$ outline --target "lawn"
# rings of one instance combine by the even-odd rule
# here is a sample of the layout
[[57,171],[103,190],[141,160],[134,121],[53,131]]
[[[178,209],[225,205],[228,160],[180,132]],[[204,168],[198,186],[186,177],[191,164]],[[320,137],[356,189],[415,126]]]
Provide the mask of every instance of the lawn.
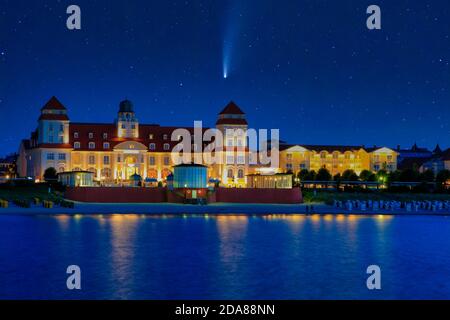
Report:
[[58,192],[49,192],[47,184],[35,184],[37,185],[23,186],[15,186],[15,187],[4,185],[0,185],[0,199],[11,201],[14,200],[26,200],[31,201],[35,198],[39,198],[41,201],[46,200],[55,201],[56,199],[61,198],[61,194]]
[[321,203],[332,204],[334,200],[344,201],[349,200],[395,200],[399,201],[428,200],[442,200],[440,201],[450,200],[450,194],[426,193],[395,193],[383,191],[359,192],[347,192],[325,191],[319,191],[318,189],[315,195],[313,190],[303,190],[304,203],[310,203],[317,202]]

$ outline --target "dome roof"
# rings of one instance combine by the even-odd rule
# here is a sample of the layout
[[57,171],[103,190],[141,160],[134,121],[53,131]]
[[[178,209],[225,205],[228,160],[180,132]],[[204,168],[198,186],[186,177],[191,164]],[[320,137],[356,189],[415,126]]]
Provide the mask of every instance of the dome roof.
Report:
[[121,101],[119,107],[119,112],[134,112],[133,109],[133,103],[130,101],[126,99],[126,100]]

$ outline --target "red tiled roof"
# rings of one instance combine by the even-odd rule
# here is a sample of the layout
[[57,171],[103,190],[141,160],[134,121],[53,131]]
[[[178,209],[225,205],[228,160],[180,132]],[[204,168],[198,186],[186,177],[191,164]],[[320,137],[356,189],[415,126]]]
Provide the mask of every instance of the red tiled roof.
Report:
[[220,115],[227,114],[244,115],[245,113],[232,101],[228,103],[223,110],[219,113]]
[[41,115],[38,120],[52,120],[67,121],[69,120],[68,116],[65,114],[41,114]]
[[[158,125],[151,125],[139,124],[139,138],[121,138],[117,137],[117,129],[116,124],[98,124],[92,123],[88,124],[84,123],[70,123],[69,140],[71,145],[73,146],[75,142],[80,142],[80,148],[75,150],[92,151],[103,151],[112,150],[117,145],[123,142],[130,141],[135,141],[144,144],[148,149],[151,143],[155,143],[155,148],[148,151],[152,152],[167,152],[172,150],[179,142],[177,141],[171,141],[172,132],[181,127],[162,127]],[[111,147],[108,149],[103,149],[103,142],[108,142]],[[89,142],[95,142],[95,149],[89,149]],[[183,129],[187,129],[192,135],[194,132],[194,128],[180,128]],[[169,144],[169,150],[164,149],[165,144]],[[74,133],[78,132],[78,138],[74,138]],[[93,138],[89,139],[89,133],[93,133]],[[102,138],[105,132],[107,135],[106,139]],[[209,128],[202,128],[204,133]],[[152,139],[150,139],[150,135],[152,135]],[[164,139],[165,134],[167,139]]]
[[41,112],[43,110],[66,110],[66,109],[62,103],[54,96],[52,96],[48,102],[41,108]]
[[38,147],[41,148],[72,148],[72,145],[70,144],[55,144],[48,143],[44,144],[39,144]]
[[216,125],[223,125],[227,124],[234,125],[246,125],[248,124],[246,120],[246,119],[225,118],[224,118],[222,118],[217,120]]

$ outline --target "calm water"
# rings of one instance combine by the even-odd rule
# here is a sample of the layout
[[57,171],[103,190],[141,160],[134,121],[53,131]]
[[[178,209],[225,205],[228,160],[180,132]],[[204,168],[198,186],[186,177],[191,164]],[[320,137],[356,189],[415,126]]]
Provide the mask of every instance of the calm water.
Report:
[[[247,299],[402,298],[427,298],[450,299],[450,217],[413,217],[301,216],[274,215],[270,216],[165,216],[113,215],[109,216],[0,216],[0,298],[127,299]],[[382,270],[382,290],[377,292],[366,290],[366,267],[372,264],[378,264]],[[75,292],[66,290],[66,267],[72,264],[80,265],[82,272],[82,290]]]

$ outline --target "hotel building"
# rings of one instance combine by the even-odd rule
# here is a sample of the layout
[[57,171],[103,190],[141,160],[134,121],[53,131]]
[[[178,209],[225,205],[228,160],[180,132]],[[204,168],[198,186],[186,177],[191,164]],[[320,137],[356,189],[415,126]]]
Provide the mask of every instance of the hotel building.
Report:
[[[52,167],[58,172],[77,171],[89,171],[94,173],[94,178],[103,183],[126,183],[133,174],[163,182],[173,171],[172,150],[180,141],[172,141],[172,133],[180,127],[161,126],[154,124],[144,124],[137,119],[132,102],[125,100],[120,103],[117,117],[113,123],[79,123],[70,121],[66,107],[53,96],[42,108],[37,127],[29,139],[21,140],[17,164],[19,176],[42,180],[46,169]],[[358,174],[365,169],[373,171],[386,170],[397,170],[397,152],[385,147],[366,148],[362,146],[322,146],[300,145],[280,145],[280,164],[278,168],[271,168],[273,173],[281,173],[289,171],[296,173],[303,169],[318,171],[322,167],[327,168],[332,174],[341,173],[348,169],[352,169]],[[208,166],[207,174],[209,179],[219,181],[221,185],[232,187],[247,187],[247,176],[257,174],[264,168],[248,164],[249,152],[246,132],[248,125],[245,114],[235,103],[231,102],[219,113],[215,128],[224,134],[224,151],[218,155],[224,159],[223,163]],[[227,137],[225,133],[227,129],[241,129],[244,134]],[[193,154],[201,152],[206,145],[198,146],[194,143],[192,147]],[[190,133],[194,133],[194,127],[185,127]],[[203,132],[209,128],[202,128]]]

